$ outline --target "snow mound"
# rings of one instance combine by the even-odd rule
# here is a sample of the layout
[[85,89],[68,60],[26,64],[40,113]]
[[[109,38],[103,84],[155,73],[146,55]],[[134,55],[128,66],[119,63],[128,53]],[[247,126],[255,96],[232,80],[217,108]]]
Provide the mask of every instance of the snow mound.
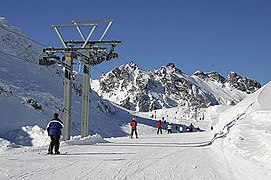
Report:
[[99,134],[96,134],[92,136],[86,136],[88,137],[81,138],[81,136],[77,136],[71,137],[71,140],[63,142],[62,145],[90,145],[98,143],[103,143],[108,142],[102,138]]
[[219,118],[219,122],[215,128],[222,130],[220,133],[224,134],[226,137],[223,142],[224,146],[232,152],[244,158],[260,164],[267,167],[267,168],[271,169],[271,154],[268,152],[271,152],[271,98],[271,82],[270,82],[253,94],[249,96],[244,100],[235,106],[225,111]]
[[[5,150],[11,147],[13,147],[10,142],[14,142],[16,145],[25,146],[30,146],[37,147],[48,146],[50,142],[50,139],[48,135],[47,136],[47,131],[41,128],[37,125],[33,126],[26,126],[16,130],[9,132],[5,138],[9,140],[10,141],[8,141],[4,139],[0,139],[0,149]],[[90,145],[98,143],[103,143],[108,142],[102,138],[99,134],[94,134],[96,135],[85,137],[86,138],[81,138],[81,136],[71,136],[71,140],[67,141],[62,141],[61,144],[65,146],[66,145]]]
[[0,152],[6,151],[7,150],[13,148],[13,144],[11,142],[4,139],[0,138]]
[[271,95],[270,97],[271,89],[271,82],[269,82],[260,92],[258,96],[258,100],[257,98],[259,105],[260,103],[261,108],[264,109],[270,110],[271,108]]
[[23,126],[22,128],[11,131],[6,134],[5,138],[18,145],[26,146],[30,146],[37,147],[45,145],[47,137],[47,132],[43,129],[41,128],[37,125],[33,126]]
[[237,118],[240,116],[248,115],[249,114],[258,111],[267,110],[271,110],[271,95],[270,97],[271,91],[271,82],[270,82],[264,86],[253,94],[248,96],[248,97],[239,103],[235,106],[231,108],[220,116],[220,125],[224,125]]

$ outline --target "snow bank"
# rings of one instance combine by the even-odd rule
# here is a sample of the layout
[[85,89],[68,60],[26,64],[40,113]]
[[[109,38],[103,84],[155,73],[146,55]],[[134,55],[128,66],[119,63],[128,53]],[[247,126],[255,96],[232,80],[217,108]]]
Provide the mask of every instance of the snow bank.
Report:
[[48,137],[46,130],[45,130],[41,128],[37,125],[33,126],[23,126],[22,128],[13,130],[13,131],[8,132],[5,136],[5,138],[18,145],[27,146],[31,146],[35,147],[44,146]]
[[271,169],[271,128],[271,87],[271,82],[270,82],[253,94],[249,96],[244,100],[235,106],[225,111],[219,118],[219,122],[216,127],[216,129],[224,130],[223,134],[227,134],[226,138],[224,139],[223,144],[227,149],[235,154],[247,159],[251,160],[252,162],[256,162],[270,169]]
[[261,91],[259,91],[259,94],[257,100],[258,104],[262,107],[260,108],[264,110],[266,109],[267,110],[271,110],[271,100],[270,102],[271,98],[270,96],[271,90],[271,82],[270,82],[265,86],[263,87]]
[[257,111],[260,111],[265,110],[270,111],[271,109],[271,95],[270,97],[271,91],[271,82],[270,82],[264,86],[253,94],[248,96],[248,97],[241,102],[239,103],[235,106],[222,113],[220,117],[219,116],[220,121],[218,125],[219,127],[220,125],[220,129],[226,124],[233,120],[237,119],[240,115],[243,118],[248,115]]
[[7,150],[13,148],[13,144],[11,142],[4,139],[0,138],[0,152],[6,151]]
[[33,140],[31,141],[33,146],[36,147],[43,146],[46,139],[48,137],[47,132],[47,131],[43,129],[36,125],[34,126],[30,126],[22,127],[22,130],[28,133],[30,138]]
[[77,136],[71,137],[71,140],[63,142],[62,141],[62,145],[90,145],[98,143],[103,143],[108,142],[102,138],[99,134],[96,134],[92,136],[86,136],[88,137],[81,138],[81,136]]
[[[33,126],[26,126],[16,130],[12,131],[7,134],[6,138],[12,142],[13,142],[18,145],[25,146],[31,146],[35,147],[48,146],[50,142],[49,137],[47,134],[47,131],[41,128],[37,125]],[[96,135],[85,137],[86,138],[81,138],[81,136],[71,136],[71,140],[61,142],[61,144],[66,145],[89,145],[98,143],[107,142],[107,141],[102,138],[99,134],[94,134]]]

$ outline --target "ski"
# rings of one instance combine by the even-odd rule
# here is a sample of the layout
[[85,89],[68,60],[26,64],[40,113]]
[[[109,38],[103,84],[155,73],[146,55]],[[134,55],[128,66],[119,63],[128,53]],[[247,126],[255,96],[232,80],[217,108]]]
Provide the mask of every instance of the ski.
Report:
[[55,155],[66,155],[67,153],[68,152],[63,152],[59,154],[52,154]]
[[[69,153],[67,152],[63,152],[59,154],[52,153],[54,154],[49,154],[47,153],[43,155],[65,155]],[[41,152],[37,153],[40,154],[44,154]]]

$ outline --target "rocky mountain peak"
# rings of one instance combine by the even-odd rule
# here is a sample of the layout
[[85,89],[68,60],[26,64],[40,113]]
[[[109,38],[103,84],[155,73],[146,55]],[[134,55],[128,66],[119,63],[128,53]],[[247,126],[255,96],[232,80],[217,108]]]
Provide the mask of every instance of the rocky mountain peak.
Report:
[[134,61],[130,61],[129,63],[125,65],[125,69],[135,71],[133,70],[139,69],[139,67]]
[[165,66],[163,66],[158,70],[156,70],[154,71],[156,75],[157,75],[161,77],[170,76],[176,76],[173,74],[182,74],[182,71],[176,67],[174,63],[169,63]]
[[192,74],[202,79],[206,78],[207,75],[203,72],[199,70],[198,70]]
[[226,82],[226,79],[221,75],[217,72],[213,71],[212,72],[208,72],[207,75],[212,81],[216,81],[217,82],[222,83]]
[[246,77],[238,75],[238,74],[232,71],[227,75],[228,79],[227,81],[229,82],[230,86],[235,88],[241,91],[245,92],[249,94],[253,93],[260,88],[261,88],[261,84],[255,80],[250,79]]
[[178,73],[182,74],[182,71],[176,67],[174,63],[169,63],[166,65],[166,69],[167,68],[172,71],[174,72],[178,72]]
[[238,76],[236,72],[231,71],[230,73],[229,71],[228,77],[227,75],[228,79],[234,79],[238,77],[236,76]]
[[168,68],[175,69],[176,67],[174,63],[169,63],[165,66]]
[[4,22],[6,18],[1,16],[0,17],[0,21],[2,24],[3,20]]
[[0,17],[0,24],[6,26],[11,26],[8,22],[5,17]]

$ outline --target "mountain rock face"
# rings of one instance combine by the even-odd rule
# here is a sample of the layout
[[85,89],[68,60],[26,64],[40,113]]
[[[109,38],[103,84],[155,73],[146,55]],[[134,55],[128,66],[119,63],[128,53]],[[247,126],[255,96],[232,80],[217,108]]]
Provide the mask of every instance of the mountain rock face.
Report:
[[100,84],[95,89],[98,93],[100,95],[107,99],[116,103],[127,109],[147,112],[157,109],[181,106],[189,106],[206,107],[219,104],[231,104],[233,105],[239,102],[249,94],[254,92],[261,87],[260,83],[245,77],[240,76],[233,72],[228,75],[228,79],[225,78],[217,72],[211,72],[205,73],[201,71],[196,71],[191,77],[185,74],[172,63],[166,65],[157,70],[151,71],[147,71],[140,68],[133,62],[120,66],[101,76],[96,84]]
[[241,91],[243,91],[249,94],[253,93],[260,88],[261,88],[261,84],[255,80],[248,79],[248,78],[237,75],[235,72],[230,72],[228,76],[228,81],[231,86]]

